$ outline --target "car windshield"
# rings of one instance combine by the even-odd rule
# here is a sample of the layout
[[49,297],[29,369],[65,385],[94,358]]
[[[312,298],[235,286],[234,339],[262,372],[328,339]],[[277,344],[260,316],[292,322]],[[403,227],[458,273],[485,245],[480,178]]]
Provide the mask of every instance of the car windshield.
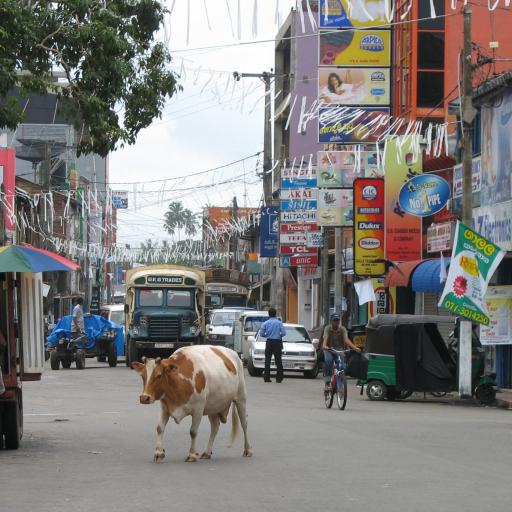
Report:
[[218,326],[232,326],[235,320],[236,316],[235,312],[217,312],[213,314],[211,321],[211,325]]
[[244,328],[245,332],[257,332],[260,328],[262,323],[269,319],[266,316],[264,317],[247,317],[245,321]]
[[[310,344],[311,340],[307,331],[304,327],[294,327],[284,325],[286,334],[283,338],[283,342],[300,343],[306,343]],[[258,335],[258,342],[266,339]]]
[[116,311],[112,310],[110,314],[110,321],[119,324],[123,324],[124,322],[124,311],[122,310]]

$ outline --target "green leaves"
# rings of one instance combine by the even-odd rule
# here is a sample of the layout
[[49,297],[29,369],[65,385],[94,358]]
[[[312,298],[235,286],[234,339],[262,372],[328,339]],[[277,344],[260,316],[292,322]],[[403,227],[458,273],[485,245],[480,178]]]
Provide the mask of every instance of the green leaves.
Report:
[[195,235],[197,231],[197,222],[195,216],[191,210],[183,207],[182,201],[176,201],[170,203],[164,217],[164,227],[170,235],[174,235],[176,231],[184,230],[186,235],[191,236]]
[[[167,98],[172,96],[179,88],[175,75],[169,68],[171,57],[167,49],[155,41],[155,36],[163,21],[165,9],[158,0],[70,0],[58,2],[43,0],[0,0],[0,18],[2,22],[0,29],[0,126],[14,129],[22,119],[22,105],[15,104],[8,95],[16,86],[22,95],[41,94],[47,91],[69,99],[66,106],[66,114],[70,123],[74,124],[79,136],[78,154],[94,152],[104,156],[121,144],[133,144],[140,130],[148,126],[155,117],[160,117]],[[56,86],[50,77],[54,70],[64,71],[69,80],[66,87]]]

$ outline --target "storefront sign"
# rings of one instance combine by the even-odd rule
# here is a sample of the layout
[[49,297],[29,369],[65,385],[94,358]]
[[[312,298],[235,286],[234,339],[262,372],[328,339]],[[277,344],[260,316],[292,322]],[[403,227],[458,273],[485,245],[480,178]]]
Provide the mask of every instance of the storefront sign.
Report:
[[286,268],[291,267],[302,267],[306,266],[313,267],[318,267],[318,255],[316,252],[315,255],[302,255],[280,256],[280,267]]
[[260,253],[261,257],[276,257],[278,254],[278,240],[279,230],[278,209],[275,205],[261,208],[260,237]]
[[314,166],[310,168],[307,164],[301,167],[285,168],[281,170],[281,179],[299,180],[303,180],[316,179],[317,175],[317,170]]
[[376,142],[387,128],[389,124],[389,117],[390,109],[387,107],[353,107],[349,108],[345,107],[321,107],[319,110],[319,143],[329,144],[332,143],[343,144],[366,143]]
[[280,244],[286,245],[293,244],[307,244],[307,236],[306,232],[298,232],[294,233],[280,233]]
[[298,210],[316,210],[317,206],[317,200],[305,200],[301,199],[295,200],[285,200],[280,202],[280,207],[281,211]]
[[491,206],[487,206],[473,209],[472,213],[473,229],[487,239],[496,244],[505,251],[512,251],[512,201],[509,201]]
[[383,27],[389,25],[389,21],[386,15],[386,0],[351,0],[349,5],[349,0],[320,0],[319,17],[319,28],[333,28],[372,27],[376,26]]
[[445,223],[437,224],[427,228],[427,253],[434,253],[442,251],[447,251],[452,248],[453,240],[453,222],[449,222]]
[[286,189],[280,191],[280,196],[281,200],[292,200],[296,201],[307,200],[317,200],[318,190],[315,188],[298,188],[296,189]]
[[450,186],[446,180],[434,174],[415,176],[404,183],[399,193],[399,204],[402,209],[413,216],[423,217],[431,216],[443,209],[446,205],[450,196]]
[[464,317],[474,322],[489,326],[490,321],[484,299],[489,281],[505,254],[500,248],[465,225],[458,222],[455,232],[454,244],[448,276],[439,305],[450,311],[455,315]]
[[399,194],[403,184],[411,178],[422,173],[422,154],[418,139],[412,136],[394,138],[388,141],[385,162],[386,176],[385,199],[385,223],[386,227],[385,242],[385,256],[387,260],[401,262],[422,259],[422,219],[409,214],[402,209],[399,203]]
[[353,191],[350,189],[320,189],[318,199],[318,225],[323,226],[347,226],[352,225],[353,219]]
[[280,211],[280,219],[282,223],[298,223],[302,222],[307,223],[316,223],[317,219],[317,210],[297,210],[293,211]]
[[332,31],[320,32],[319,37],[319,66],[356,66],[379,67],[390,67],[390,53],[391,39],[389,30],[343,30],[341,31]]
[[298,268],[298,276],[302,278],[303,279],[308,280],[321,279],[321,267],[302,267]]
[[[474,157],[472,163],[472,192],[473,194],[477,193],[481,191],[481,182],[482,178],[481,165],[481,157]],[[463,191],[463,187],[462,164],[459,164],[453,167],[453,198],[457,198],[462,197]]]
[[306,246],[307,245],[280,245],[280,255],[313,255],[318,254],[316,250]]
[[281,179],[281,189],[292,189],[315,188],[317,185],[317,181],[316,176],[315,178],[301,179],[296,178],[290,179]]
[[384,180],[377,178],[358,178],[354,183],[354,273],[359,276],[380,276],[385,273],[384,256]]
[[305,223],[292,223],[294,224],[280,223],[280,233],[298,233],[314,231],[319,231],[319,226],[313,223],[303,224]]
[[319,84],[318,99],[324,103],[331,105],[389,105],[390,99],[390,72],[389,68],[350,68],[322,67],[318,69],[319,75]]
[[489,322],[488,326],[480,325],[480,340],[483,345],[507,345],[512,344],[512,286],[489,286],[485,298],[485,302],[489,316]]

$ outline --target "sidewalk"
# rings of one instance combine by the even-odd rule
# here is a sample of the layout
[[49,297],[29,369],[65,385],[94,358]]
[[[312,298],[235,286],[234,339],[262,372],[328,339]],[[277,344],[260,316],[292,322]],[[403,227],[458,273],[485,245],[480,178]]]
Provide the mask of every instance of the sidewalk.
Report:
[[500,408],[507,409],[512,409],[512,389],[501,389],[497,392],[496,397],[496,406]]

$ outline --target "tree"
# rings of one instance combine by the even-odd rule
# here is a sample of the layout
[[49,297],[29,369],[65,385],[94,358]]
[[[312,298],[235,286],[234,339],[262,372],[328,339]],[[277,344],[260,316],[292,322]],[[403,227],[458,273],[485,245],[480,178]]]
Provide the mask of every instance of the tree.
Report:
[[[162,25],[166,11],[159,0],[71,0],[50,2],[46,0],[0,0],[0,128],[14,129],[23,119],[23,106],[12,93],[16,89],[23,95],[55,93],[64,114],[80,135],[77,154],[94,152],[104,156],[119,144],[133,144],[140,130],[150,125],[154,118],[160,117],[167,97],[171,97],[179,89],[175,74],[169,70],[170,54],[162,44],[155,41],[155,35]],[[51,74],[57,70],[63,71],[68,83],[57,83]]]
[[182,201],[176,201],[170,203],[164,217],[164,227],[169,234],[173,235],[178,231],[183,229],[186,235],[191,236],[195,235],[198,228],[195,216],[191,210],[183,207]]

